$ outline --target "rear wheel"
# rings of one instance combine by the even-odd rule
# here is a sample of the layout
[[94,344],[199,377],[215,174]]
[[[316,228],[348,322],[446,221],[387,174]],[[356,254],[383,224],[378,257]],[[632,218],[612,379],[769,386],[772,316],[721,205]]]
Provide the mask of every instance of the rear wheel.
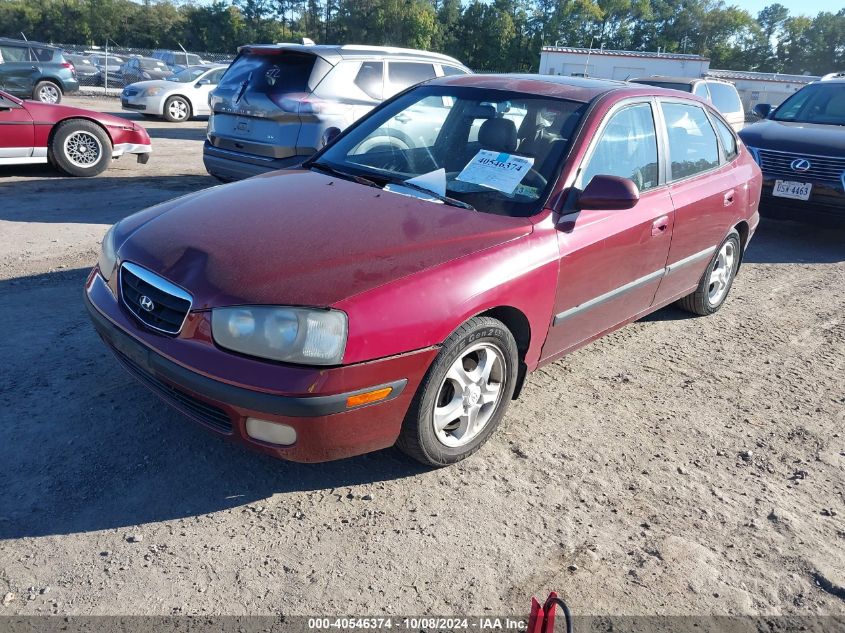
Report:
[[421,463],[431,466],[442,466],[461,461],[479,449],[496,429],[512,397],[516,382],[518,358],[517,348],[513,335],[500,321],[487,317],[476,317],[469,320],[449,337],[423,380],[406,416],[397,444],[401,450]]
[[35,86],[33,92],[33,99],[44,103],[55,104],[60,103],[62,98],[62,90],[58,85],[50,81],[40,81]]
[[737,230],[732,230],[717,250],[701,278],[698,286],[694,292],[678,301],[680,307],[692,313],[704,316],[715,313],[724,303],[731,288],[739,266],[741,254],[740,238]]
[[53,137],[50,149],[50,153],[59,169],[69,175],[86,177],[95,176],[103,172],[108,166],[112,156],[112,148],[110,140],[105,131],[97,125],[88,120],[67,120],[60,124]]
[[183,122],[187,120],[192,116],[191,107],[186,98],[179,96],[172,96],[165,101],[163,115],[166,120],[170,122]]

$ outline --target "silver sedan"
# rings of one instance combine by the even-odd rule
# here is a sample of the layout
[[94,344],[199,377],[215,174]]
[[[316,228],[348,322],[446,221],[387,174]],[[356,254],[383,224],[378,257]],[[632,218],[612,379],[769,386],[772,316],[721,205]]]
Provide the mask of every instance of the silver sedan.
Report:
[[131,84],[124,89],[121,95],[121,103],[124,110],[139,112],[145,115],[161,117],[172,122],[184,122],[195,116],[211,114],[208,103],[209,93],[217,86],[227,67],[223,65],[207,66],[188,66],[167,79],[144,81]]

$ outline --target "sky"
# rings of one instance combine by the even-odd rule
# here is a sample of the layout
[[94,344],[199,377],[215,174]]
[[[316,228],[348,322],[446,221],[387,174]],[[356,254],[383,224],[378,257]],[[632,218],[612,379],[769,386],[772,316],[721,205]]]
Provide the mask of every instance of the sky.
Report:
[[845,8],[845,0],[801,0],[728,0],[726,4],[733,4],[748,11],[755,16],[762,9],[766,6],[778,2],[788,8],[791,15],[798,15],[802,14],[814,17],[817,13],[825,11],[835,13],[844,8]]

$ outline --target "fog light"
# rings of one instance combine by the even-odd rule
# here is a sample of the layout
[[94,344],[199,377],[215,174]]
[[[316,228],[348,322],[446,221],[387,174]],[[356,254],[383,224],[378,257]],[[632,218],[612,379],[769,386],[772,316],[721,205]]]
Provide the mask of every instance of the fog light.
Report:
[[246,422],[246,431],[249,436],[254,439],[269,443],[288,446],[295,443],[297,438],[296,430],[292,426],[249,417]]

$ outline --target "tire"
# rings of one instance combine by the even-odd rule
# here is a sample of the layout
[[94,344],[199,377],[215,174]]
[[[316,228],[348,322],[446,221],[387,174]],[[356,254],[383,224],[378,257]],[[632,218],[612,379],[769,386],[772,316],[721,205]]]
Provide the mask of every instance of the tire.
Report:
[[163,110],[163,116],[166,121],[178,123],[188,121],[192,115],[191,103],[184,97],[176,95],[168,98],[165,102]]
[[704,272],[695,291],[678,301],[678,306],[687,311],[698,315],[705,316],[715,313],[724,304],[736,275],[741,259],[741,249],[739,233],[734,229],[729,234],[716,251]]
[[61,102],[63,94],[61,89],[55,82],[44,80],[36,83],[36,84],[33,90],[33,100],[39,101],[45,103],[56,104]]
[[[428,466],[440,467],[463,460],[478,450],[495,430],[506,411],[513,394],[517,379],[518,353],[516,343],[512,334],[502,322],[489,317],[473,317],[449,336],[425,376],[409,408],[397,441],[397,447],[407,455]],[[484,380],[485,366],[488,379]]]
[[50,151],[56,164],[60,170],[69,175],[87,177],[95,176],[101,173],[108,167],[112,157],[112,147],[110,139],[104,130],[96,124],[90,121],[78,119],[73,119],[61,123],[54,134],[51,142]]

